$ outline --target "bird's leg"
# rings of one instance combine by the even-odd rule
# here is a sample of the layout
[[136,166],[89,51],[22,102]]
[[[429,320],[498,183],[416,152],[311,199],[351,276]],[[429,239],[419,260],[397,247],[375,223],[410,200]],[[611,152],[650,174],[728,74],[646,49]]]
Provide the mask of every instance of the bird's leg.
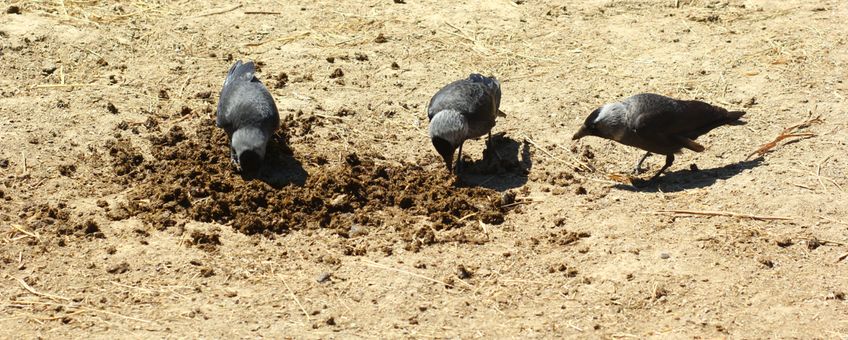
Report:
[[460,167],[462,159],[462,148],[464,144],[464,143],[465,142],[461,143],[458,149],[458,154],[456,162],[455,170],[457,175],[461,174],[460,173]]
[[641,167],[643,163],[651,154],[652,153],[648,152],[646,154],[641,157],[638,161],[634,170],[634,175],[638,175],[642,173],[642,167]]
[[503,159],[496,148],[495,149],[492,139],[492,135],[490,130],[488,133],[488,137],[486,141],[487,149],[491,149],[489,150],[495,155],[498,160],[502,160]]
[[664,165],[655,175],[651,177],[648,181],[653,181],[662,174],[665,170],[671,166],[674,160],[674,156],[673,154],[670,154],[666,155],[666,160]]
[[491,130],[490,132],[489,130],[488,135],[486,142],[487,147],[491,147],[492,146],[491,143]]

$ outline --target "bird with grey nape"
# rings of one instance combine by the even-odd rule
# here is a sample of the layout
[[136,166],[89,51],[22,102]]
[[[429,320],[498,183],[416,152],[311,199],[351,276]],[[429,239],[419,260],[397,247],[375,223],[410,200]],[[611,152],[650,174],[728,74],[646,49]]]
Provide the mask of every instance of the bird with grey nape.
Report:
[[607,104],[593,111],[586,119],[583,125],[573,136],[573,141],[586,136],[595,136],[612,140],[647,151],[638,161],[634,173],[640,174],[642,164],[651,153],[666,155],[664,167],[647,181],[652,181],[665,171],[674,162],[674,154],[679,152],[684,148],[701,153],[705,148],[694,140],[720,126],[735,123],[746,113],[741,111],[732,111],[700,101],[692,100],[679,100],[655,94],[644,93],[632,96],[620,102]]
[[230,142],[232,160],[239,170],[250,173],[258,169],[265,158],[267,146],[275,131],[280,126],[280,118],[273,98],[267,89],[255,76],[255,67],[252,61],[244,63],[237,61],[230,69],[224,82],[220,95],[216,116],[216,123],[217,127],[224,129],[228,135]]
[[449,172],[455,169],[452,165],[454,153],[459,149],[455,170],[458,174],[462,153],[462,146],[467,139],[474,139],[488,134],[487,144],[491,136],[491,130],[495,124],[496,118],[505,116],[499,109],[501,97],[501,90],[499,81],[494,77],[486,77],[479,74],[471,74],[468,78],[455,81],[445,86],[436,93],[431,99],[428,106],[429,130],[431,141],[437,151],[442,157]]

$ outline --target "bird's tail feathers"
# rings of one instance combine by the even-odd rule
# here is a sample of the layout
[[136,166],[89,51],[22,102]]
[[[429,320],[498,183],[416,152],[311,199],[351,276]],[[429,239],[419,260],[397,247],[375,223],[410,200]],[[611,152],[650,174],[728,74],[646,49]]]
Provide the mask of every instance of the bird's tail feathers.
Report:
[[[501,91],[500,82],[493,76],[487,77],[476,73],[472,73],[474,74],[470,74],[468,79],[475,83],[479,83],[483,84],[486,88],[488,93],[494,98],[496,108],[499,108],[500,103],[501,99]],[[500,114],[503,112],[499,112],[499,116]]]
[[255,71],[255,66],[252,60],[245,63],[239,60],[231,67],[225,80],[224,85],[225,86],[232,82],[236,80],[247,81],[251,81],[254,79]]
[[698,152],[703,152],[705,149],[705,147],[691,139],[681,136],[677,136],[676,139],[686,148],[693,151]]
[[480,74],[474,73],[469,75],[469,78],[472,82],[481,83],[492,89],[500,89],[500,82],[493,76],[487,77]]

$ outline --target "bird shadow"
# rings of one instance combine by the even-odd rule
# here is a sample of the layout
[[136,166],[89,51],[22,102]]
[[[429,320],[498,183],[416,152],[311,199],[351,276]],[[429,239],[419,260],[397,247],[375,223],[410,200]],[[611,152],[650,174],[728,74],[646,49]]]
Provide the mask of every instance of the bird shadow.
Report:
[[759,158],[728,164],[724,166],[710,169],[699,169],[679,170],[662,175],[654,181],[648,181],[637,179],[632,180],[633,185],[620,184],[613,187],[624,190],[638,192],[657,192],[661,191],[666,193],[683,191],[685,190],[706,187],[712,185],[719,179],[728,179],[737,175],[746,170],[752,169],[761,165],[763,161],[762,157]]
[[290,185],[296,185],[301,186],[305,184],[309,175],[303,167],[301,162],[294,157],[294,151],[288,146],[286,135],[279,133],[274,135],[273,139],[269,143],[266,153],[266,157],[261,167],[254,173],[241,173],[242,178],[246,180],[259,180],[277,189]]
[[466,159],[462,160],[462,171],[459,179],[462,185],[488,188],[498,191],[504,191],[522,186],[527,182],[529,171],[533,166],[528,143],[514,140],[503,133],[500,133],[492,136],[490,143],[483,152],[483,159],[470,161]]

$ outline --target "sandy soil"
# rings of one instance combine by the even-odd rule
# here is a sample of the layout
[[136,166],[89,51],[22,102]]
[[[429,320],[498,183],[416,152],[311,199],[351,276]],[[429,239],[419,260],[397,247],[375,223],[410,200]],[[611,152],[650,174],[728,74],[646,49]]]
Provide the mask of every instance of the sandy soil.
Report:
[[[98,337],[489,338],[723,338],[847,338],[848,334],[848,84],[847,2],[841,1],[648,1],[281,1],[275,2],[175,1],[3,1],[0,6],[0,169],[0,337]],[[747,111],[747,125],[721,128],[699,139],[708,149],[702,153],[684,152],[658,186],[640,190],[618,182],[641,154],[638,150],[592,137],[573,143],[569,138],[593,108],[639,92],[653,92]],[[285,121],[260,178],[243,179],[229,167],[225,136],[214,127],[215,104],[225,73],[235,59],[255,59]],[[478,140],[465,144],[468,173],[459,181],[448,176],[426,135],[425,103],[442,85],[473,72],[497,75],[503,84],[503,112],[491,150]],[[746,157],[786,129],[806,121],[761,157]],[[671,210],[721,213],[688,216]],[[657,156],[648,160],[652,171],[663,163]]]

